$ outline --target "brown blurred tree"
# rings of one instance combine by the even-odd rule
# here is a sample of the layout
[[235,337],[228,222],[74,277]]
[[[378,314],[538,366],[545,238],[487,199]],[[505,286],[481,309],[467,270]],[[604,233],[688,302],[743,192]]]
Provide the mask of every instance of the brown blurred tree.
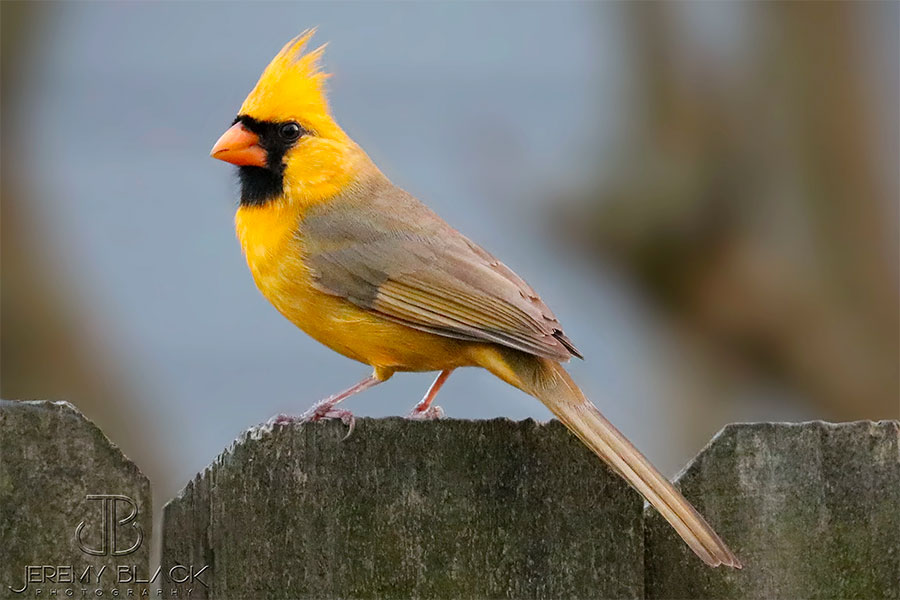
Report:
[[2,282],[0,292],[0,397],[7,399],[42,399],[70,401],[99,426],[155,483],[164,480],[168,458],[166,449],[155,446],[152,434],[146,424],[146,414],[139,409],[138,392],[129,386],[127,374],[86,324],[92,322],[90,308],[81,305],[68,282],[76,274],[59,272],[52,258],[59,249],[53,247],[53,241],[38,235],[29,203],[32,193],[21,174],[29,171],[16,148],[16,141],[28,133],[26,124],[17,119],[17,108],[23,100],[21,92],[38,59],[41,35],[49,25],[54,13],[52,3],[0,2],[2,94],[2,202],[0,206],[0,257],[2,261]]
[[[778,381],[816,405],[817,412],[830,419],[897,418],[900,413],[900,360],[896,170],[892,182],[877,171],[879,153],[896,152],[898,132],[876,121],[871,83],[863,80],[863,35],[882,18],[897,18],[897,5],[836,2],[832,3],[754,3],[742,5],[742,27],[751,29],[754,43],[740,65],[702,55],[677,19],[684,5],[665,3],[633,3],[624,8],[633,46],[633,129],[622,143],[621,161],[588,185],[559,225],[586,250],[620,265],[684,333],[700,341],[709,378],[736,372]],[[898,56],[889,59],[897,70]]]

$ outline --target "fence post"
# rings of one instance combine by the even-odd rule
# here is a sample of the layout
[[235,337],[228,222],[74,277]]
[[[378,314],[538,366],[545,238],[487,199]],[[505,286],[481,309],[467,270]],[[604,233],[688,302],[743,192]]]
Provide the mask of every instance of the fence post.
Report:
[[25,402],[0,400],[0,598],[34,598],[99,597],[111,597],[113,588],[124,598],[129,588],[137,598],[145,588],[135,580],[148,580],[151,533],[151,501],[149,481],[97,427],[66,402]]
[[354,598],[529,598],[640,598],[643,594],[642,500],[559,424],[504,420],[413,422],[401,419],[359,419],[351,438],[342,440],[347,430],[340,422],[251,429],[164,508],[163,564],[211,564],[210,589],[198,591],[216,599],[277,597]]
[[[162,569],[156,580],[164,598],[328,597],[781,598],[900,598],[900,421],[728,425],[687,468],[677,483],[744,561],[744,571],[707,568],[692,554],[657,513],[643,510],[640,498],[556,422],[467,421],[411,422],[399,419],[361,419],[352,437],[342,441],[346,429],[339,423],[251,428],[165,507]],[[65,402],[0,402],[0,598],[113,596],[138,597],[146,590],[151,531],[150,483],[95,426]]]
[[645,517],[647,598],[900,598],[900,421],[831,424],[822,422],[729,425],[722,430],[686,469],[678,482],[683,493],[718,526],[719,532],[745,564],[743,571],[711,570],[698,563],[658,514],[649,511]]

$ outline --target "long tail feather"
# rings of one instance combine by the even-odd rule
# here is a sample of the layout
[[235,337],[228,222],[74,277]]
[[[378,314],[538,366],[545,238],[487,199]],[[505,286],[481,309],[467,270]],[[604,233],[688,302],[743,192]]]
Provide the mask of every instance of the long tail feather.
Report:
[[618,473],[652,505],[661,513],[693,551],[707,564],[714,567],[724,565],[740,569],[741,563],[694,507],[650,463],[623,434],[616,429],[583,394],[563,367],[553,360],[522,355],[511,357],[507,353],[502,366],[495,363],[491,370],[505,380],[541,400],[579,439]]

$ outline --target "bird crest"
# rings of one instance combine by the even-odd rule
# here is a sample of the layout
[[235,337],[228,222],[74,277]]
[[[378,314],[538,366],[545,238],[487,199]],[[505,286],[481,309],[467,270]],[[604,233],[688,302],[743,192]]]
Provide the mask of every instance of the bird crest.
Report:
[[279,122],[292,119],[313,130],[324,128],[335,125],[331,118],[323,83],[330,75],[321,71],[320,60],[325,48],[325,44],[309,52],[303,52],[315,33],[315,29],[309,29],[289,41],[267,66],[256,85],[242,105],[239,114],[249,116],[262,121]]

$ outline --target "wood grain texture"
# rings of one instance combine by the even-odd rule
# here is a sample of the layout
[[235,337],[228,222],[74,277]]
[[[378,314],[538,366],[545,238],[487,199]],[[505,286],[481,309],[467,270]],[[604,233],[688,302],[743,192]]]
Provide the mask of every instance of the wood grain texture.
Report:
[[742,571],[712,570],[700,564],[663,519],[649,510],[645,516],[646,582],[647,598],[894,598],[900,598],[900,421],[864,422],[837,424],[820,422],[728,425],[686,469],[677,482],[682,492],[702,512],[718,524],[719,531],[745,563]]
[[[92,598],[98,589],[108,598],[115,588],[122,598],[130,591],[138,598],[144,586],[128,584],[129,576],[118,577],[118,566],[135,567],[141,579],[148,579],[152,526],[152,510],[149,480],[98,428],[67,402],[0,400],[0,598],[82,597],[82,589]],[[141,538],[140,546],[130,554],[113,557],[110,536],[103,537],[103,500],[90,500],[87,495],[112,494],[126,496],[135,502],[138,513],[134,521],[116,527],[116,550],[125,551]],[[24,592],[16,594],[10,588],[21,589],[26,566],[47,567],[39,575],[40,582],[31,583]],[[108,553],[102,557],[85,553],[76,541],[76,529],[83,520],[82,541],[87,548],[100,551],[106,543]],[[116,514],[117,520],[128,516],[132,505],[119,501]],[[89,567],[93,569],[83,582],[76,581]],[[97,579],[97,570],[104,567],[107,571]],[[68,575],[59,570],[70,567]]]
[[643,594],[642,500],[559,424],[509,420],[414,422],[398,419],[360,419],[351,438],[341,442],[346,430],[340,423],[283,426],[250,430],[166,506],[163,530],[164,564],[211,564],[210,590],[194,590],[215,598],[640,598]]

